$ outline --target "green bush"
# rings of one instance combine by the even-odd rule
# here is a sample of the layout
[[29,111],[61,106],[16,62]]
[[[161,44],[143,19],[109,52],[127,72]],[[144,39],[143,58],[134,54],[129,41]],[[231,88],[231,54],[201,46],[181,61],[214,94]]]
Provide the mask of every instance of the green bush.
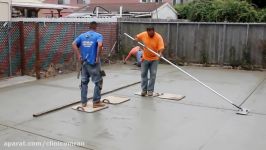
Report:
[[266,8],[262,9],[258,11],[259,22],[266,22]]
[[180,15],[181,20],[182,19],[187,19],[191,21],[198,22],[225,22],[223,21],[232,22],[265,22],[266,16],[266,10],[256,10],[251,4],[246,1],[236,0],[196,0],[192,2],[187,4],[180,5],[176,5],[176,9]]

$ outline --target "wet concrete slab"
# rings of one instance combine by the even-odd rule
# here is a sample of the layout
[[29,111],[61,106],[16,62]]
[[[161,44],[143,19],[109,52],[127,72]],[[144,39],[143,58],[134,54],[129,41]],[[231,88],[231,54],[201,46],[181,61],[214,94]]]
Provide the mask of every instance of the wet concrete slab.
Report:
[[[213,68],[187,68],[183,68],[209,86],[229,99],[238,105],[242,103],[256,87],[259,84],[263,81],[266,72],[260,72],[238,71],[228,70]],[[210,90],[202,86],[198,83],[185,75],[173,69],[173,73],[166,74],[166,76],[160,77],[157,78],[156,86],[156,90],[164,92],[174,93],[179,94],[186,95],[186,99],[185,103],[200,105],[204,105],[212,107],[220,107],[228,109],[234,109],[229,103],[210,91]]]
[[253,112],[261,114],[266,114],[266,108],[265,110],[266,106],[266,80],[264,80],[258,87],[254,92],[244,104],[243,107],[248,107]]
[[[0,111],[1,109],[0,118],[10,121],[18,123],[23,122],[23,121],[32,119],[32,114],[39,111],[44,109],[48,109],[64,103],[68,103],[72,101],[78,97],[79,93],[78,92],[64,89],[61,88],[59,89],[55,87],[48,87],[40,85],[34,84],[36,85],[25,85],[27,86],[20,85],[20,88],[16,87],[15,89],[3,90],[0,93],[1,93],[0,97],[1,100]],[[64,94],[64,93],[68,93],[69,94]]]
[[[170,149],[190,150],[199,149],[203,150],[224,149],[239,149],[248,150],[252,149],[261,150],[265,150],[266,132],[263,130],[266,123],[266,117],[264,108],[265,90],[265,81],[261,83],[265,77],[265,72],[241,71],[210,68],[182,67],[238,104],[245,102],[243,106],[249,108],[258,113],[251,113],[247,116],[240,116],[235,114],[235,108],[179,71],[168,65],[159,65],[155,91],[186,95],[186,98],[180,101],[172,101],[155,98],[146,98],[134,95],[134,92],[140,91],[140,84],[135,85],[115,92],[108,95],[128,97],[132,99],[128,102],[117,105],[110,105],[109,108],[92,114],[85,113],[72,110],[71,107],[60,110],[38,118],[31,118],[32,113],[36,111],[36,105],[41,110],[54,107],[62,104],[74,99],[79,99],[79,91],[78,86],[79,82],[76,78],[76,73],[65,75],[58,78],[48,79],[6,88],[0,90],[0,124],[11,124],[17,128],[25,131],[10,131],[7,129],[0,131],[0,141],[2,141],[1,136],[9,138],[22,137],[31,141],[33,136],[27,136],[29,131],[35,136],[63,141],[85,141],[86,144],[84,148],[88,149],[111,150],[161,149]],[[132,70],[130,65],[112,65],[103,67],[108,75],[104,80],[104,91],[111,90],[140,80],[140,70]],[[90,94],[93,87],[90,83],[89,90]]]
[[219,130],[230,116],[233,115],[231,111],[219,110],[214,109],[181,105],[177,103],[170,103],[166,101],[147,99],[141,99],[133,97],[130,102],[115,106],[111,106],[107,109],[96,113],[92,115],[88,115],[78,112],[74,112],[70,109],[66,109],[52,114],[48,116],[44,116],[35,120],[19,125],[19,127],[40,134],[56,138],[67,140],[76,139],[84,140],[89,144],[88,148],[92,148],[89,145],[93,146],[97,149],[112,149],[117,150],[128,149],[132,150],[139,149],[176,149],[183,145],[183,148],[190,149],[197,149]]
[[0,125],[0,131],[7,129],[7,127]]
[[16,85],[29,82],[36,81],[36,78],[35,77],[27,76],[17,76],[19,77],[15,77],[4,79],[5,80],[0,80],[0,88],[8,87],[9,86]]
[[[29,83],[21,84],[0,89],[0,98],[1,102],[0,109],[0,119],[18,123],[32,119],[32,114],[37,112],[41,112],[50,109],[66,104],[72,103],[80,100],[80,90],[79,88],[80,80],[76,79],[76,73],[71,73],[53,78],[45,79]],[[110,91],[116,88],[139,81],[139,77],[135,77],[135,70],[131,70],[127,69],[123,72],[131,72],[127,75],[123,75],[121,67],[115,67],[106,71],[108,75],[104,80],[104,87],[102,92]],[[89,88],[88,97],[91,97],[93,92],[93,83],[89,83]]]
[[1,131],[0,134],[0,149],[5,150],[34,150],[38,149],[45,150],[83,150],[87,148],[78,147],[76,146],[70,145],[71,142],[75,144],[83,146],[85,144],[81,141],[69,141],[69,144],[65,143],[55,140],[44,137],[29,133],[13,129],[6,129],[8,130]]
[[[134,86],[120,91],[115,92],[109,95],[118,95],[132,97],[129,102],[116,106],[110,106],[110,108],[93,115],[85,115],[81,113],[72,113],[71,110],[63,110],[48,116],[41,117],[40,119],[23,124],[20,127],[37,132],[39,131],[37,127],[49,120],[49,124],[41,134],[45,134],[49,133],[49,136],[60,138],[59,134],[67,140],[74,138],[79,138],[86,141],[97,149],[148,149],[174,149],[202,149],[206,147],[206,150],[211,150],[215,147],[207,148],[208,143],[215,137],[220,138],[227,138],[222,135],[218,135],[219,131],[221,130],[230,122],[234,124],[241,124],[241,121],[232,119],[233,118],[248,117],[254,117],[253,122],[259,122],[261,117],[260,115],[252,114],[248,116],[239,116],[235,114],[235,111],[215,108],[204,105],[194,105],[191,100],[191,104],[186,103],[186,99],[177,102],[164,100],[157,98],[146,98],[134,95],[132,91],[136,91],[140,88],[138,84]],[[237,134],[230,135],[232,139],[239,138]],[[57,126],[63,126],[67,128],[67,130],[62,129]],[[64,113],[67,117],[65,118],[61,118]],[[261,120],[265,124],[266,120]],[[263,131],[263,128],[258,129]],[[218,144],[221,148],[223,146]]]
[[257,115],[251,114],[248,116],[232,116],[232,118],[226,122],[222,128],[218,131],[217,132],[216,136],[215,136],[208,141],[201,149],[204,150],[213,150],[211,149],[219,150],[223,150],[227,149],[234,150],[252,150],[250,149],[259,150],[264,150],[266,147],[266,132],[265,128],[266,124],[266,115]]

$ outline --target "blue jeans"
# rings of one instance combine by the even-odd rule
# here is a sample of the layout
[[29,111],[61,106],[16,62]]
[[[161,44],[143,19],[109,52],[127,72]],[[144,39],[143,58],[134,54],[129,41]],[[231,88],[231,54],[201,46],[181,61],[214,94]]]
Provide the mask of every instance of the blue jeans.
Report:
[[142,56],[143,52],[139,50],[136,55],[137,63],[136,65],[140,67],[141,65],[142,60]]
[[88,102],[87,94],[88,92],[88,84],[91,77],[92,82],[95,84],[94,89],[93,98],[93,102],[99,102],[101,98],[101,92],[103,81],[102,77],[100,73],[101,67],[100,68],[100,63],[92,65],[86,63],[82,65],[81,80],[81,101],[83,104]]
[[[158,62],[160,61],[156,60],[152,61],[144,60],[141,65],[141,85],[142,91],[151,91],[153,92],[154,90],[154,88],[156,77]],[[150,74],[150,77],[148,81],[148,78],[148,70]]]

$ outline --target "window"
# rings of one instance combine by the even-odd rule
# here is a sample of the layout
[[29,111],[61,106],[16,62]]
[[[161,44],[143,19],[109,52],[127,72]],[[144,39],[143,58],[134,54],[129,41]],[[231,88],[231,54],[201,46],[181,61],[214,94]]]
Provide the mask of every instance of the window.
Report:
[[70,0],[58,0],[58,4],[70,4]]
[[140,0],[141,3],[156,2],[156,3],[160,2],[160,3],[164,1],[162,0]]
[[90,2],[90,0],[77,0],[77,4],[89,4]]
[[140,0],[141,3],[145,3],[149,2],[149,0]]
[[173,5],[179,4],[183,4],[185,0],[173,0]]
[[178,4],[176,2],[176,0],[173,0],[173,5],[174,5]]

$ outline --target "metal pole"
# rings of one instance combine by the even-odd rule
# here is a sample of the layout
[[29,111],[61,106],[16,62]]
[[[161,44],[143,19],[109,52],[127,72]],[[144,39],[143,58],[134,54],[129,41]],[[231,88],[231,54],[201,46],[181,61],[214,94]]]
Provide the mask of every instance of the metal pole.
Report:
[[167,34],[167,45],[169,46],[168,49],[167,54],[169,58],[171,53],[171,52],[168,51],[171,50],[170,39],[170,24],[167,24],[167,31],[168,29]]
[[[178,49],[178,44],[179,36],[178,38],[179,34],[179,25],[177,22],[176,27],[176,47],[175,45],[176,49],[175,51],[176,53],[176,59],[178,56],[177,52],[178,53],[177,51]],[[182,55],[181,57],[183,57]]]
[[[143,43],[139,42],[137,43],[144,47],[148,49],[151,52],[162,59],[176,68],[196,81],[208,89],[230,103],[234,106],[238,108],[239,109],[244,110],[241,107],[235,104],[230,100],[221,94],[210,87],[195,77],[191,75],[185,71],[181,68],[171,62],[162,56],[155,52],[151,49],[145,46]],[[123,33],[127,36],[133,40],[135,40],[135,39],[126,33]]]
[[226,38],[226,29],[227,27],[225,23],[223,26],[223,41],[222,50],[220,54],[220,58],[219,56],[220,61],[219,62],[222,67],[224,64],[224,54],[226,47],[226,40],[225,42]]
[[39,79],[41,78],[40,73],[40,44],[39,46],[40,42],[39,29],[39,24],[37,21],[35,24],[35,55],[36,59],[35,66],[36,78]]
[[20,37],[20,46],[21,60],[21,74],[22,76],[25,75],[25,56],[24,41],[25,40],[24,33],[24,24],[21,20],[19,23]]
[[247,24],[246,35],[246,42],[245,40],[246,44],[246,47],[248,47],[248,43],[249,31],[249,26],[250,28],[249,24]]
[[[76,22],[74,22],[74,36],[73,41],[74,41],[77,35],[77,30],[76,32],[77,28],[76,25],[77,27]],[[74,53],[73,57],[74,56],[73,60],[76,64],[77,60],[77,57],[75,51]]]
[[11,34],[11,23],[9,20],[8,25],[8,30],[7,28],[8,36],[8,48],[9,62],[9,76],[10,76],[14,75],[12,73],[12,62],[11,49],[12,51],[11,44],[11,39],[12,41]]

